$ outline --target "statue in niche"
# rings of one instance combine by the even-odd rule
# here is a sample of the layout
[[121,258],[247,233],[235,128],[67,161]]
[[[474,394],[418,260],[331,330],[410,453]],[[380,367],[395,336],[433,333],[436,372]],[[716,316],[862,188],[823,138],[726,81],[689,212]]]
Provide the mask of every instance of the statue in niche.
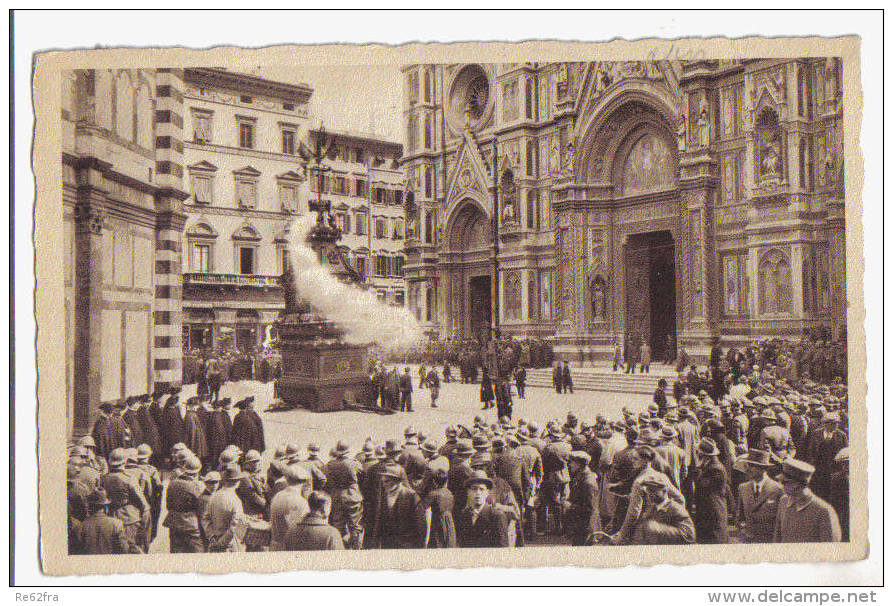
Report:
[[574,150],[574,146],[572,142],[568,142],[565,148],[563,166],[562,172],[566,174],[573,174],[574,170],[575,156]]
[[687,121],[685,116],[681,115],[677,124],[676,134],[678,150],[681,151],[685,151],[686,147],[686,131]]
[[559,171],[559,158],[560,154],[558,141],[557,137],[550,137],[549,160],[549,171],[550,175],[556,175]]
[[502,211],[501,216],[504,223],[512,223],[517,221],[517,214],[516,210],[517,198],[517,188],[510,170],[503,174],[500,186],[500,191],[502,199]]
[[590,284],[590,300],[592,316],[592,320],[603,320],[605,315],[606,303],[606,286],[604,278],[599,275],[594,278]]
[[762,145],[760,167],[761,175],[765,177],[781,177],[781,143],[779,134],[777,132],[772,134],[768,140]]
[[825,151],[821,166],[822,176],[822,181],[826,187],[833,187],[836,183],[835,175],[836,159],[833,149],[829,146]]
[[698,131],[698,142],[700,147],[708,147],[710,143],[710,120],[708,104],[706,98],[702,98],[700,102],[697,121]]

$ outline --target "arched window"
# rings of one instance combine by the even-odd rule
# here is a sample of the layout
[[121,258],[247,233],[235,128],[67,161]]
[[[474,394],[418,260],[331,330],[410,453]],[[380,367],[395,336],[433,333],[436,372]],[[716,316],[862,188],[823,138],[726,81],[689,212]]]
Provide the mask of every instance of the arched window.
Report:
[[539,229],[539,204],[538,191],[534,190],[528,192],[527,196],[526,219],[526,224],[528,229]]
[[407,147],[410,152],[415,151],[417,144],[417,120],[415,116],[410,116],[407,122]]
[[429,104],[432,100],[431,74],[429,70],[425,70],[424,77],[424,101]]
[[434,315],[434,290],[430,285],[426,287],[425,298],[425,318],[427,322],[433,321]]
[[130,77],[127,72],[121,71],[116,80],[116,100],[115,107],[116,111],[115,126],[115,130],[118,135],[130,141],[134,141],[134,125],[135,121],[134,102],[134,92]]
[[434,182],[433,171],[431,167],[425,167],[425,197],[429,199],[433,197],[434,186]]
[[805,138],[801,138],[799,142],[799,186],[804,189],[808,187],[808,173],[807,144]]
[[537,157],[536,140],[530,140],[526,142],[526,176],[536,176],[538,172],[537,161]]
[[764,254],[760,262],[758,275],[759,283],[759,308],[761,314],[766,315],[785,313],[791,313],[793,298],[792,294],[791,265],[787,255],[779,249],[772,249]]
[[153,112],[151,98],[148,85],[146,83],[142,83],[139,88],[136,98],[136,135],[135,139],[138,145],[144,148],[151,149],[154,147],[153,125]]
[[535,275],[531,275],[528,281],[528,321],[533,322],[537,320],[538,313],[537,315],[538,292]]
[[532,79],[527,79],[525,86],[525,119],[534,119],[534,87]]
[[432,149],[432,121],[430,115],[426,115],[424,123],[424,145],[425,149]]

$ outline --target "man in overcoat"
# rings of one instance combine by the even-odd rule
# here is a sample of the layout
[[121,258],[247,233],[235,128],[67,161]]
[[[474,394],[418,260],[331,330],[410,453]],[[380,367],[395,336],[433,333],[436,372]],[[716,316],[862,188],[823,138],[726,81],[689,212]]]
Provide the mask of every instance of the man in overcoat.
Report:
[[781,483],[785,494],[780,500],[774,533],[774,542],[785,543],[816,542],[837,542],[841,540],[841,530],[837,514],[831,505],[814,494],[808,487],[816,468],[808,463],[794,459],[787,459],[782,464]]
[[563,505],[564,529],[573,546],[581,546],[593,544],[594,535],[601,530],[599,507],[599,489],[597,476],[589,467],[590,455],[582,451],[573,451],[569,457],[568,464],[571,479],[567,498]]
[[776,518],[780,500],[784,493],[781,485],[767,475],[767,471],[772,465],[769,453],[765,450],[753,449],[736,461],[736,467],[743,470],[749,479],[738,486],[739,524],[742,528],[745,540],[750,543],[772,543]]
[[719,450],[712,438],[702,438],[697,450],[700,461],[695,479],[694,500],[694,521],[698,543],[729,543],[728,514],[728,480],[725,466],[719,460]]
[[344,545],[340,533],[327,523],[331,502],[329,497],[325,492],[313,491],[308,496],[307,502],[310,510],[305,516],[288,530],[283,542],[282,550],[290,551],[344,550]]
[[493,505],[487,502],[489,493],[493,486],[493,482],[483,470],[479,470],[466,480],[464,488],[468,496],[467,503],[458,513],[456,520],[456,528],[459,546],[468,548],[477,547],[508,547],[507,521],[505,515]]
[[250,396],[235,404],[240,411],[233,420],[232,433],[232,443],[244,452],[255,450],[259,452],[265,452],[265,440],[263,424],[260,417],[253,407],[254,396]]

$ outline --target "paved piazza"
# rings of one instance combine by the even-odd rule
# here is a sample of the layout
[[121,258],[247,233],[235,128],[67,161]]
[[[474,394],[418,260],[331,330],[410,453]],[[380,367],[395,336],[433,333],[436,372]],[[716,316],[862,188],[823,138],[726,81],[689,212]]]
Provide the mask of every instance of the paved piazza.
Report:
[[[461,424],[470,427],[476,414],[484,414],[489,422],[496,422],[496,408],[482,412],[479,397],[479,384],[443,383],[437,409],[430,408],[430,391],[418,389],[417,366],[410,366],[414,389],[413,412],[388,415],[350,411],[315,413],[303,408],[279,412],[263,412],[272,400],[273,383],[264,384],[254,381],[228,382],[221,390],[221,397],[231,397],[234,402],[249,395],[256,396],[255,407],[263,419],[268,450],[264,455],[264,465],[268,464],[277,445],[295,442],[303,448],[311,441],[320,444],[324,460],[338,439],[346,439],[354,454],[370,436],[379,443],[391,437],[402,437],[405,426],[410,425],[441,443],[445,440],[444,429],[450,425]],[[571,409],[582,420],[592,422],[600,412],[611,418],[619,418],[622,407],[627,405],[640,409],[648,404],[650,397],[640,394],[582,391],[571,394],[556,394],[552,388],[528,387],[525,400],[514,395],[513,421],[522,418],[538,422],[542,428],[548,420],[555,418],[564,419]],[[150,547],[150,553],[168,553],[167,529],[159,525],[158,536]],[[183,386],[182,398],[195,395],[195,384]],[[562,538],[550,537],[548,542],[561,542]],[[163,507],[162,521],[166,512]]]

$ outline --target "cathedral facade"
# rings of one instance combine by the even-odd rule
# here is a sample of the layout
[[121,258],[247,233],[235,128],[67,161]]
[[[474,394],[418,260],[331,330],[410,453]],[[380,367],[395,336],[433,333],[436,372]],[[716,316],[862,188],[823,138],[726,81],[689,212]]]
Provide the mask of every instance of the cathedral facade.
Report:
[[486,338],[496,333],[551,339],[559,358],[582,361],[610,357],[615,341],[636,345],[647,340],[658,358],[682,345],[696,358],[706,355],[715,339],[727,345],[773,336],[797,339],[805,331],[823,327],[837,334],[846,321],[842,111],[840,60],[833,58],[763,60],[411,65],[404,67],[406,141],[403,160],[414,202],[407,205],[406,275],[408,303],[433,338]]

